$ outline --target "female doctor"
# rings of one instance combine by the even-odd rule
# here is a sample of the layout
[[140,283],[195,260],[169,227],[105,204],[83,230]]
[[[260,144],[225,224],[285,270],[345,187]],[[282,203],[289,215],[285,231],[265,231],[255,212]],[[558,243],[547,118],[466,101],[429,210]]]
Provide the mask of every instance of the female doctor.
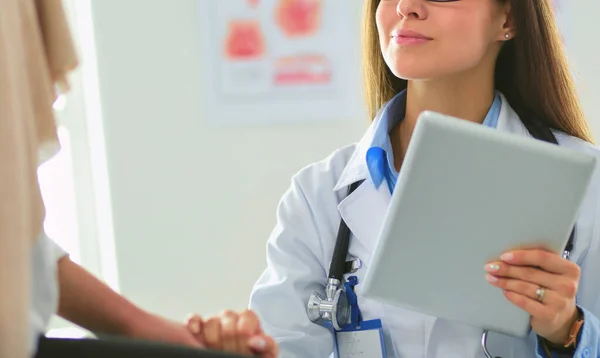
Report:
[[[357,144],[338,149],[326,159],[304,168],[293,179],[278,208],[277,225],[268,242],[268,266],[254,287],[249,306],[258,313],[266,331],[279,343],[282,357],[328,357],[333,353],[334,341],[331,330],[311,322],[307,316],[307,303],[313,291],[324,291],[340,220],[344,220],[351,231],[349,256],[361,259],[364,265],[356,274],[361,280],[369,260],[418,116],[423,110],[432,110],[526,137],[532,136],[533,129],[553,134],[560,145],[600,157],[600,150],[594,147],[572,82],[549,0],[365,0],[363,39],[366,101],[374,120],[364,136]],[[521,250],[508,253],[481,270],[481,279],[498,288],[498,293],[531,315],[532,335],[523,340],[492,333],[488,338],[488,351],[503,358],[554,357],[600,357],[600,249],[600,173],[598,169],[581,208],[576,227],[575,247],[569,261],[556,254],[538,250]],[[387,357],[469,358],[484,357],[480,342],[482,332],[470,327],[361,298],[359,284],[356,291],[364,320],[381,319]],[[382,148],[383,171],[370,165],[373,158],[365,154],[373,147]],[[347,197],[349,185],[363,180],[362,184]]]

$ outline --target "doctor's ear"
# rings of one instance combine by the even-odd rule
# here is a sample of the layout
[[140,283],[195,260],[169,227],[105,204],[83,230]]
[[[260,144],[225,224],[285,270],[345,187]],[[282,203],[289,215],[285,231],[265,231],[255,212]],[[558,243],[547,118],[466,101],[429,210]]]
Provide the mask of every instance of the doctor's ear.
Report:
[[502,10],[503,22],[501,32],[501,40],[506,41],[511,39],[515,37],[517,33],[516,23],[514,15],[512,10],[511,1],[506,1],[502,6]]

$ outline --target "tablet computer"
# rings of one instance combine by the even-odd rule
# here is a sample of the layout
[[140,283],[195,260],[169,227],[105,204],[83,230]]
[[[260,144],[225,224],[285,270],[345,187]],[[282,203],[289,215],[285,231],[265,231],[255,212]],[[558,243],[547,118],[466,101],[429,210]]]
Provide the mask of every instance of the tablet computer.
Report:
[[530,330],[528,314],[507,300],[500,289],[489,284],[485,278],[484,265],[506,251],[517,247],[542,245],[558,253],[562,251],[568,240],[596,164],[594,157],[552,144],[488,128],[481,125],[431,112],[423,112],[418,120],[369,266],[363,284],[362,292],[365,297],[453,321],[518,337],[525,337]]

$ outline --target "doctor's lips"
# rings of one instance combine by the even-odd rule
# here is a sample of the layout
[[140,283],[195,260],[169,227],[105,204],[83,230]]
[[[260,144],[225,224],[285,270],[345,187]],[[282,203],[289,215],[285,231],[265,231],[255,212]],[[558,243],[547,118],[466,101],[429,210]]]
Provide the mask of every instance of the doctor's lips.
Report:
[[433,39],[417,32],[413,30],[407,29],[401,29],[393,32],[391,37],[394,42],[399,45],[413,45],[422,44],[431,41]]

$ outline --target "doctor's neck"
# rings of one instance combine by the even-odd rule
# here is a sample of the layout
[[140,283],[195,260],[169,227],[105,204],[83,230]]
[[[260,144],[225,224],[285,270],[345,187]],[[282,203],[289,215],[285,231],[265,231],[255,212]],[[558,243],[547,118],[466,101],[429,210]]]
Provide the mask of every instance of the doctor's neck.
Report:
[[414,80],[408,81],[405,119],[402,123],[403,130],[412,133],[418,117],[421,112],[429,110],[482,124],[494,99],[494,81],[493,74],[482,80],[482,76],[472,76],[461,74],[451,78],[437,79],[422,81]]
[[422,111],[429,110],[474,122],[482,124],[493,102],[495,93],[493,70],[491,76],[474,76],[462,75],[444,79],[436,79],[425,81],[409,80],[407,86],[405,119],[389,133],[393,150],[396,169],[400,169],[419,115]]

